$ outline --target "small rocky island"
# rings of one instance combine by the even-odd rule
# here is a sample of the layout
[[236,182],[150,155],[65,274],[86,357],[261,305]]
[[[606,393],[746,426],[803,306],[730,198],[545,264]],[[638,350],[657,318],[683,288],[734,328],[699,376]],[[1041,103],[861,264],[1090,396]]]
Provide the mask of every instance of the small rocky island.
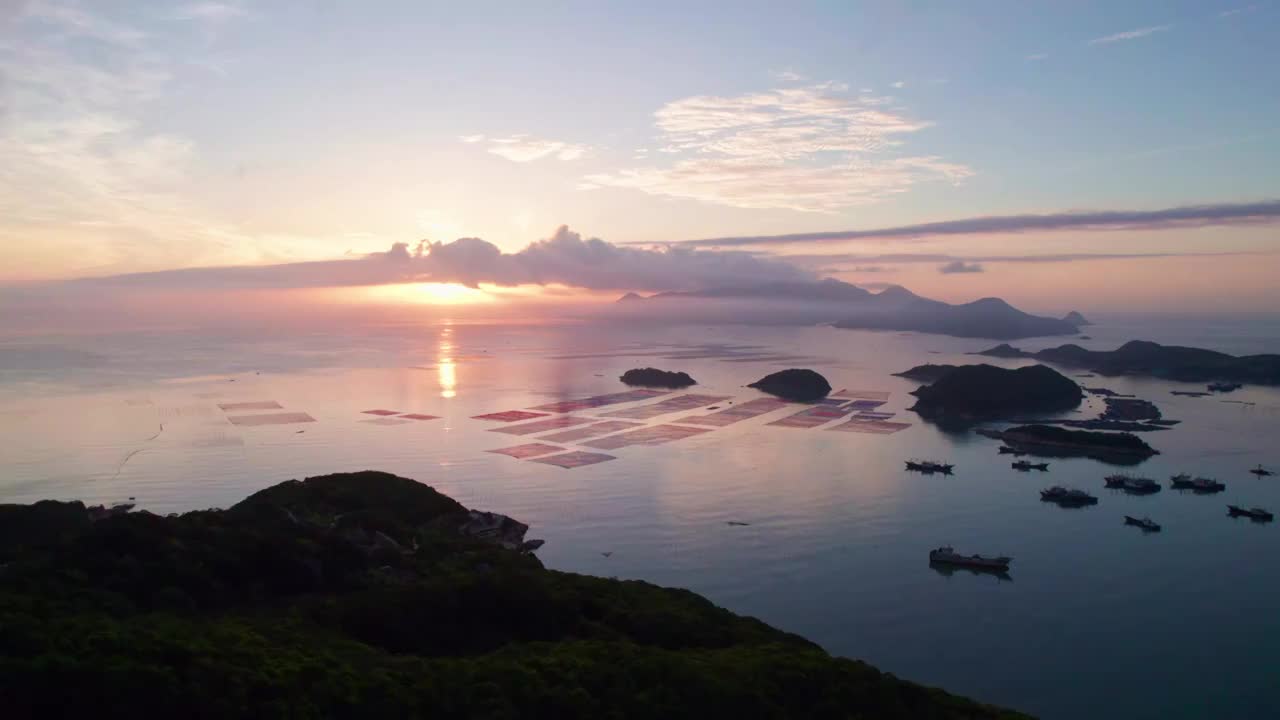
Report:
[[785,399],[800,402],[814,402],[827,396],[832,389],[829,383],[821,374],[809,369],[786,369],[767,376],[747,386]]
[[377,471],[292,480],[260,491],[227,510],[198,511],[164,517],[142,511],[93,514],[78,501],[0,506],[0,691],[8,717],[95,717],[108,708],[139,717],[338,717],[559,718],[853,717],[962,719],[1027,717],[898,679],[857,661],[830,656],[815,644],[748,617],[738,616],[689,591],[547,570],[531,552],[524,525],[502,515],[472,511],[417,481]]
[[1205,349],[1166,345],[1145,341],[1131,341],[1112,351],[1093,351],[1074,344],[1067,344],[1034,352],[1026,352],[1005,343],[975,354],[1003,358],[1032,358],[1062,366],[1083,369],[1105,376],[1132,375],[1188,382],[1222,381],[1268,385],[1280,385],[1280,354],[1267,354],[1236,356]]
[[959,366],[919,366],[900,374],[905,377],[934,377],[933,382],[912,392],[919,399],[911,409],[922,416],[955,419],[992,419],[1026,413],[1056,412],[1078,407],[1085,395],[1078,384],[1050,368],[1040,365],[1009,369],[984,364]]
[[1004,441],[1005,445],[1017,451],[1029,454],[1053,457],[1081,456],[1119,464],[1134,464],[1159,453],[1139,437],[1130,433],[1119,433],[1069,429],[1051,425],[1033,424],[1013,427],[1003,430],[978,429],[979,434]]
[[620,378],[623,383],[632,386],[655,387],[678,389],[698,384],[691,376],[684,372],[676,372],[663,370],[649,367],[651,368],[637,368],[626,371]]

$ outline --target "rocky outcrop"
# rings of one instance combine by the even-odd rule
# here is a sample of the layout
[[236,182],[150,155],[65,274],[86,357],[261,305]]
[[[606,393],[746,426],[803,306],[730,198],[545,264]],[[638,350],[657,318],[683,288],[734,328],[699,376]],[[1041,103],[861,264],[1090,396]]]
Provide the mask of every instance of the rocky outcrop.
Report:
[[637,368],[626,371],[619,379],[624,383],[632,386],[655,387],[678,389],[698,384],[691,376],[684,372],[675,372],[652,368]]
[[1080,313],[1075,311],[1071,311],[1064,316],[1063,320],[1075,326],[1081,327],[1093,324]]
[[1071,429],[1041,424],[1032,424],[1000,430],[980,429],[980,434],[1001,440],[1010,447],[1033,454],[1055,457],[1078,455],[1108,461],[1115,459],[1139,461],[1159,453],[1140,438],[1129,433],[1118,433]]
[[1028,413],[1055,412],[1078,407],[1084,395],[1079,385],[1052,369],[1038,365],[1014,369],[981,364],[956,367],[941,375],[936,381],[913,392],[918,399],[912,410],[926,417],[969,418],[996,418]]
[[749,385],[749,387],[789,400],[800,402],[811,402],[821,399],[830,393],[832,389],[828,381],[820,374],[810,369],[786,369],[769,375]]

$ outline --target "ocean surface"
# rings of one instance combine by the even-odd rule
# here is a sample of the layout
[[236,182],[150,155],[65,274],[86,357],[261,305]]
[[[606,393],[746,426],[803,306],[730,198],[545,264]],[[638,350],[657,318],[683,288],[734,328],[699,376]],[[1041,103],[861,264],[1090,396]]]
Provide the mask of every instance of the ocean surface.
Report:
[[[231,505],[251,492],[290,478],[374,468],[416,478],[473,507],[511,514],[548,542],[537,554],[551,568],[690,588],[721,604],[908,679],[1052,718],[1280,718],[1280,526],[1227,518],[1226,503],[1280,509],[1280,477],[1257,478],[1246,471],[1259,463],[1280,469],[1280,389],[1249,388],[1227,395],[1191,399],[1169,394],[1201,387],[1144,379],[1080,378],[1081,383],[1145,397],[1182,424],[1144,437],[1162,453],[1130,471],[1162,481],[1178,471],[1217,477],[1228,491],[1208,497],[1169,490],[1138,498],[1103,489],[1103,476],[1117,469],[1088,459],[1052,460],[1049,473],[1017,473],[992,441],[969,432],[945,432],[907,411],[917,384],[889,375],[920,363],[966,363],[991,341],[813,327],[694,326],[609,328],[583,324],[491,325],[439,322],[310,333],[242,330],[0,338],[0,503],[56,498],[107,504],[131,499],[157,514]],[[793,405],[663,444],[600,449],[584,439],[551,442],[558,429],[523,436],[494,431],[520,425],[472,417],[619,392],[623,370],[647,365],[690,372],[721,411],[764,396],[743,386],[781,367],[814,367],[838,389],[890,393],[881,410],[911,427],[886,435],[832,431],[843,419],[804,429],[768,424],[804,409]],[[1167,319],[1116,316],[1087,329],[1086,347],[1109,349],[1136,338],[1201,346],[1236,353],[1280,352],[1280,323],[1274,318]],[[930,548],[1014,556],[1010,577],[937,572],[926,561]],[[488,451],[537,442],[614,458],[570,469]],[[1040,502],[1037,490],[1052,484],[1075,485],[1100,495],[1100,504],[1075,511]],[[956,464],[953,477],[905,473],[907,458],[932,458]],[[569,412],[585,419],[660,402],[664,396]],[[717,412],[705,407],[630,421],[654,426]],[[1149,535],[1122,523],[1124,515],[1151,515],[1165,530]],[[231,418],[298,413],[314,421],[265,424]],[[1061,337],[1013,343],[1030,350],[1060,344]],[[1092,397],[1082,417],[1102,409]],[[406,412],[438,417],[410,421]]]

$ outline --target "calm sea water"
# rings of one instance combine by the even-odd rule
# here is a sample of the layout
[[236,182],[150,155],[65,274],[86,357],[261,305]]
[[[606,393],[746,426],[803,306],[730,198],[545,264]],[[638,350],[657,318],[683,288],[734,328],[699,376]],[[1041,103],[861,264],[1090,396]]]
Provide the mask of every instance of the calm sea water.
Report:
[[[511,514],[549,542],[538,553],[548,567],[691,588],[722,604],[909,679],[1054,718],[1255,718],[1280,716],[1280,526],[1228,519],[1225,503],[1280,509],[1280,478],[1256,478],[1245,471],[1258,463],[1280,465],[1280,390],[1250,388],[1222,398],[1172,397],[1176,384],[1140,379],[1081,379],[1154,401],[1181,426],[1146,436],[1162,453],[1134,470],[1162,481],[1175,472],[1202,473],[1226,481],[1228,492],[1207,498],[1165,490],[1152,497],[1132,497],[1104,491],[1101,477],[1114,469],[1090,460],[1052,460],[1049,474],[1017,473],[987,438],[941,431],[905,411],[915,385],[888,374],[925,362],[967,362],[987,341],[815,328],[705,327],[603,329],[597,326],[490,326],[441,323],[361,329],[350,333],[282,336],[276,332],[160,333],[0,340],[0,502],[27,502],[49,497],[111,503],[135,497],[140,506],[160,513],[232,504],[251,492],[289,478],[372,467],[416,478],[472,506]],[[619,391],[619,373],[644,364],[688,371],[702,383],[695,391],[730,396],[737,403],[760,395],[742,386],[783,366],[815,367],[839,387],[892,392],[886,407],[912,428],[886,436],[767,426],[787,409],[663,446],[620,448],[611,462],[568,470],[484,452],[539,439],[489,432],[496,425],[470,416]],[[1088,347],[1109,348],[1134,337],[1242,352],[1280,352],[1280,325],[1273,319],[1174,321],[1115,317],[1089,329]],[[1015,556],[1011,579],[931,570],[926,551],[939,545]],[[317,422],[253,427],[231,426],[218,403],[272,400]],[[1098,506],[1070,511],[1039,502],[1037,491],[1048,484],[1076,485],[1101,495]],[[957,464],[952,478],[904,473],[903,459],[930,456]],[[438,420],[376,425],[361,411],[380,408],[442,416]],[[1165,528],[1148,536],[1122,522],[1124,514],[1149,515]],[[1030,349],[1060,343],[1061,339],[1019,342]]]

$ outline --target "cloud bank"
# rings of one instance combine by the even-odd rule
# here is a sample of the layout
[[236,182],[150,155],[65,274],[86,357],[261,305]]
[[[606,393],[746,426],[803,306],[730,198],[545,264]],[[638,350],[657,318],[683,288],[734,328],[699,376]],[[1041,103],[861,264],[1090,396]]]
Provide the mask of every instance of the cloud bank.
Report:
[[482,283],[504,286],[561,284],[584,289],[665,291],[698,289],[714,286],[814,280],[814,274],[784,261],[736,251],[710,251],[685,248],[642,249],[618,246],[596,238],[587,239],[563,226],[549,239],[537,241],[517,253],[503,253],[497,246],[478,238],[462,238],[448,243],[423,241],[412,249],[405,243],[395,243],[389,250],[355,258],[270,265],[195,268],[82,279],[68,283],[81,287],[124,287],[134,289],[260,289],[353,286],[422,282],[450,282],[475,286]]
[[960,260],[954,260],[939,267],[939,272],[943,274],[955,274],[982,273],[984,269],[983,265],[976,263],[970,263]]
[[730,97],[696,96],[668,103],[654,114],[664,152],[680,157],[668,166],[651,165],[588,175],[582,187],[589,189],[604,187],[629,188],[656,195],[685,198],[742,208],[780,208],[809,212],[832,212],[843,208],[875,202],[905,192],[918,183],[933,181],[959,181],[974,174],[968,167],[931,156],[900,154],[899,149],[909,135],[930,127],[931,123],[908,117],[887,98],[864,93],[854,95],[838,84],[825,84],[806,87],[779,89]]
[[1280,223],[1280,199],[1248,203],[1185,206],[1155,210],[1076,211],[1055,213],[1000,216],[987,216],[866,230],[852,230],[765,236],[735,236],[684,241],[679,244],[690,246],[715,247],[838,242],[852,240],[886,240],[935,236],[1015,234],[1030,232],[1067,231],[1142,231],[1220,226],[1261,225]]
[[563,161],[577,160],[588,153],[591,148],[587,145],[533,137],[523,134],[519,134],[503,137],[487,137],[483,135],[467,135],[460,138],[462,142],[471,144],[482,143],[488,144],[487,152],[514,162],[524,163],[550,157]]

